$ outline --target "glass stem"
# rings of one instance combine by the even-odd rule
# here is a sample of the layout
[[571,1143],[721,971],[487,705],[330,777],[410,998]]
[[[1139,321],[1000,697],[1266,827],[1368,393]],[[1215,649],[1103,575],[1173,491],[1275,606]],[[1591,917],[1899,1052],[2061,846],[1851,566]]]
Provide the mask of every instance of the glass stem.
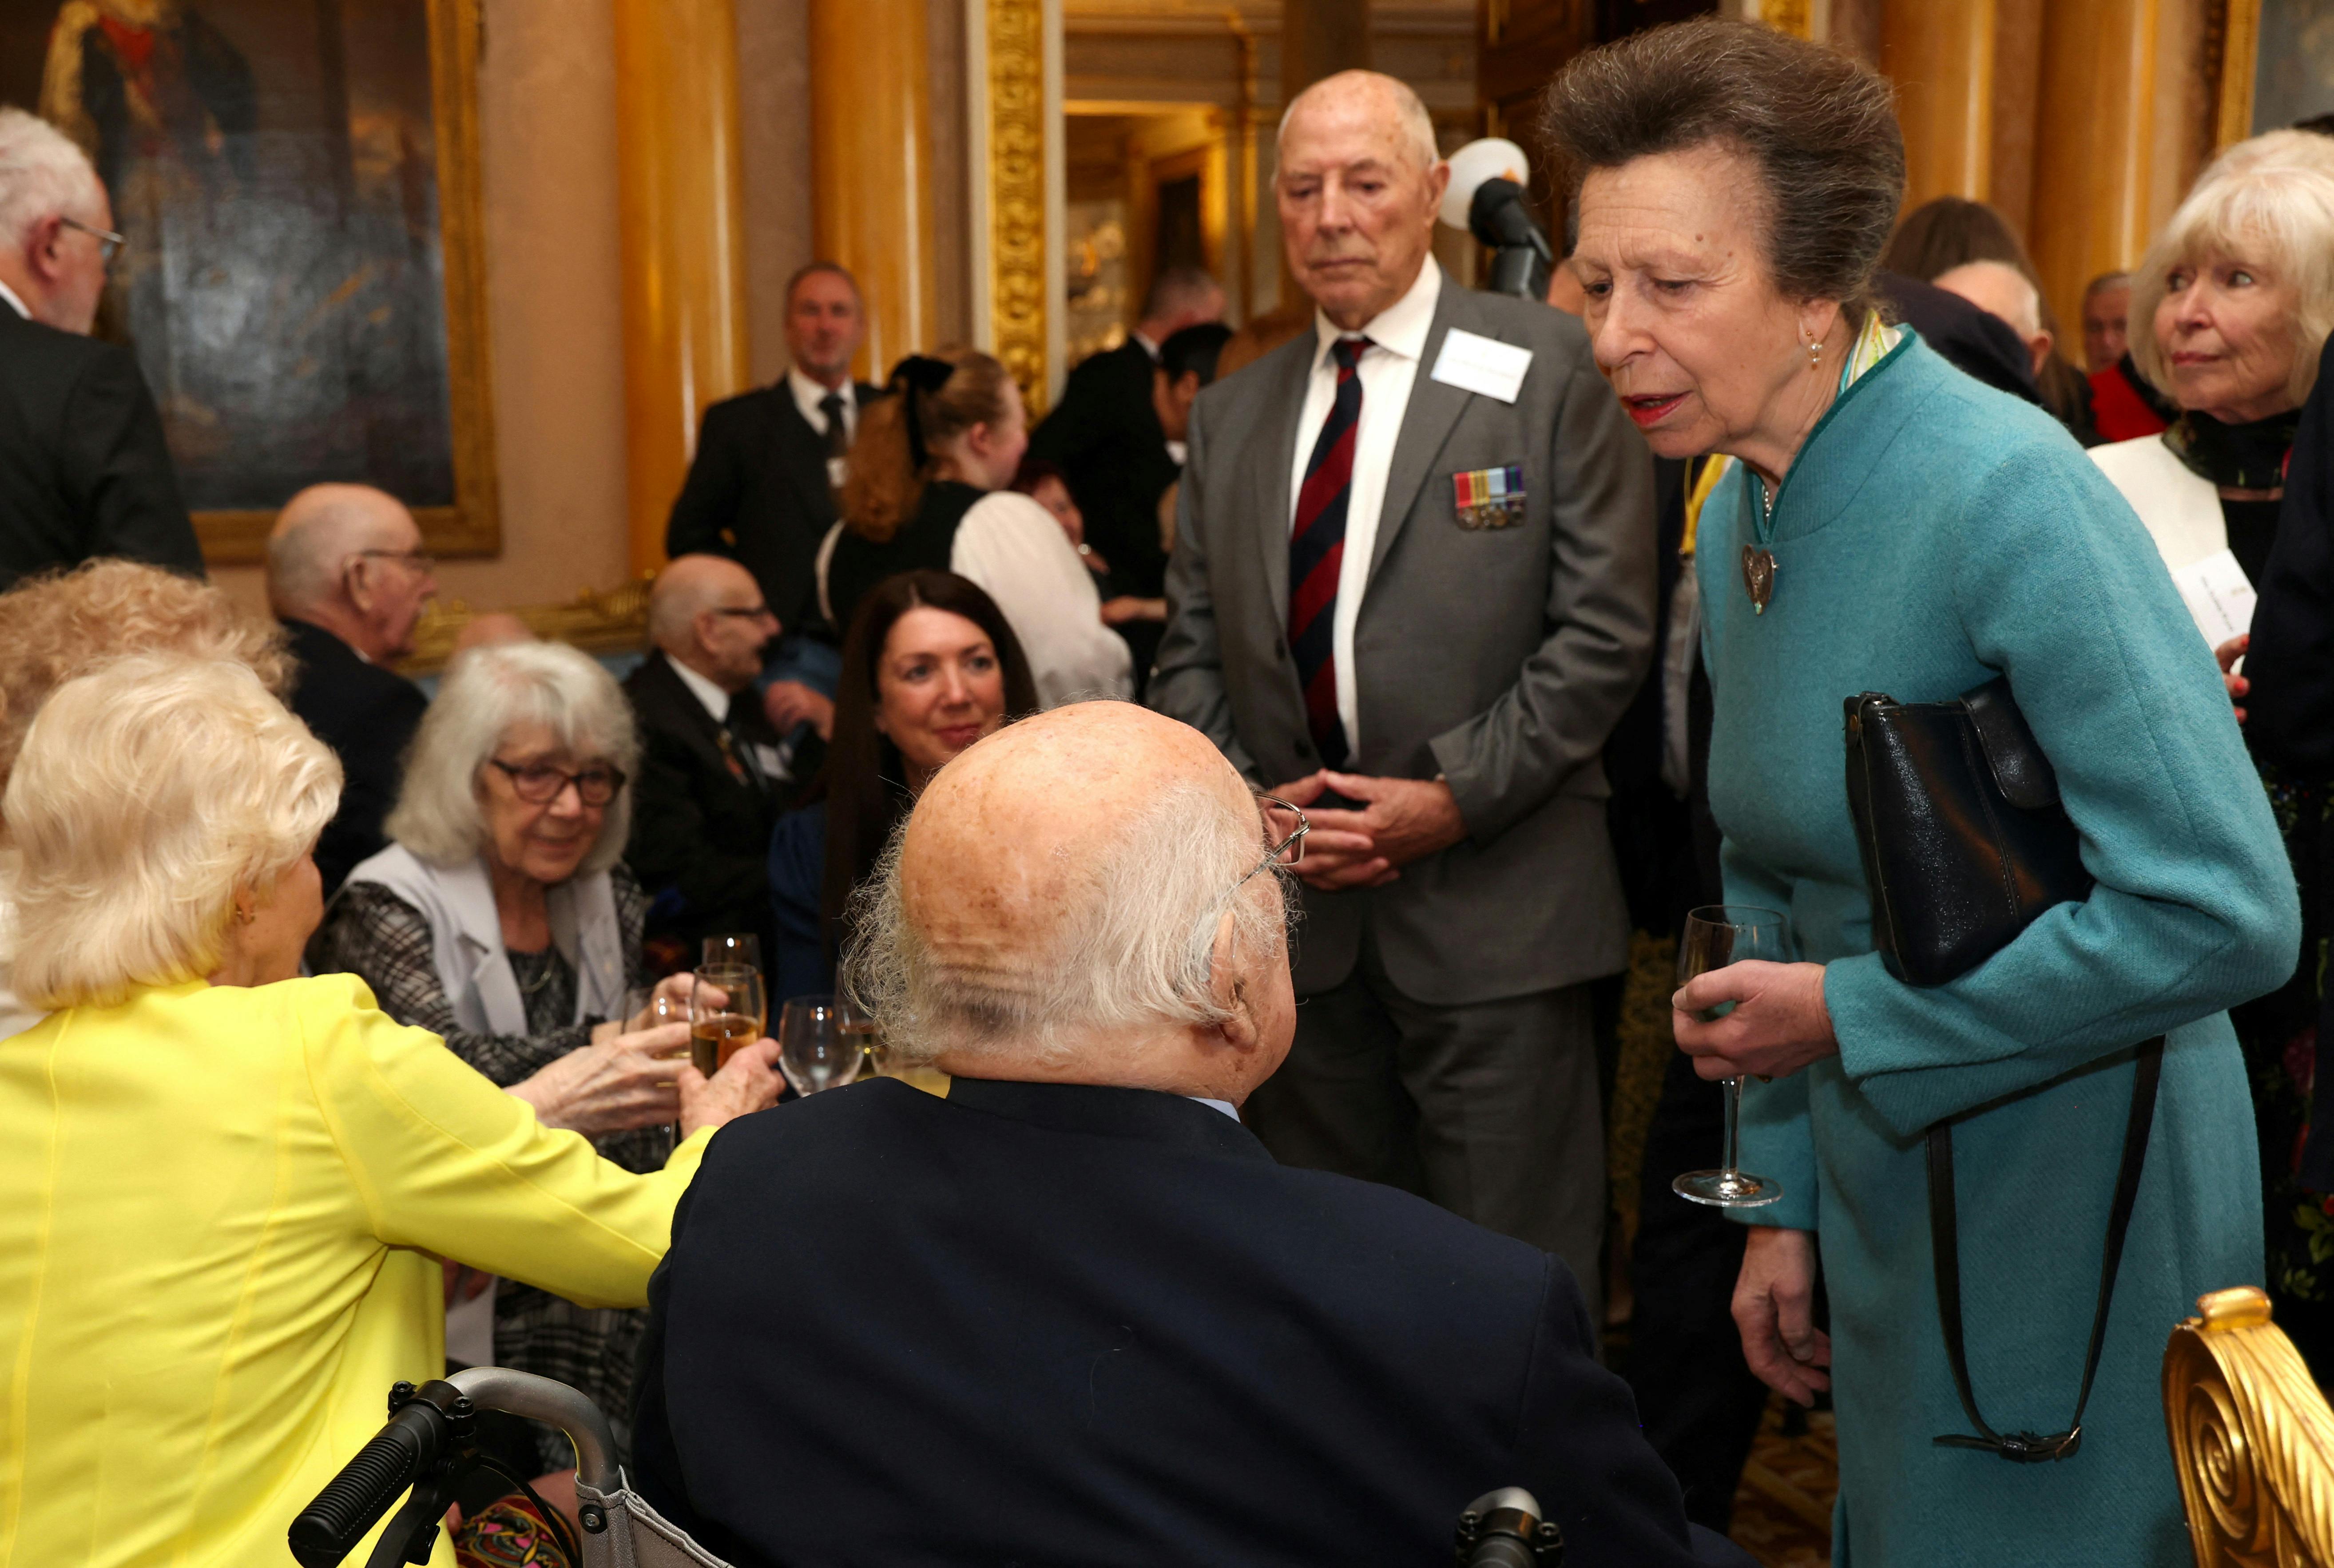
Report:
[[1739,1121],[1742,1079],[1738,1076],[1725,1080],[1726,1095],[1724,1105],[1724,1148],[1723,1170],[1730,1178],[1739,1170]]

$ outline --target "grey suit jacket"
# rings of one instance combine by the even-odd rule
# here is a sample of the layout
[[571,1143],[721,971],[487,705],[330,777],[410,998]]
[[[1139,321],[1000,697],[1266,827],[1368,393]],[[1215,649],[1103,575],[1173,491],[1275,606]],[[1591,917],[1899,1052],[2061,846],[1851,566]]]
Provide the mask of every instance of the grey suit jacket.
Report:
[[[1605,820],[1601,749],[1651,662],[1655,577],[1652,457],[1593,363],[1586,333],[1574,318],[1539,304],[1466,290],[1446,278],[1399,434],[1354,640],[1360,744],[1351,772],[1449,781],[1469,831],[1460,844],[1408,866],[1385,888],[1325,893],[1307,888],[1295,983],[1301,995],[1329,988],[1351,973],[1366,930],[1403,995],[1445,1006],[1516,996],[1611,974],[1625,966],[1627,920]],[[1316,338],[1311,332],[1204,391],[1192,411],[1167,591],[1172,612],[1147,698],[1157,710],[1199,727],[1260,788],[1308,774],[1317,765],[1286,636],[1291,472]],[[1514,404],[1432,380],[1431,371],[1452,327],[1530,349],[1534,356]],[[1453,476],[1521,465],[1528,500],[1521,523],[1498,529],[1461,526]]]

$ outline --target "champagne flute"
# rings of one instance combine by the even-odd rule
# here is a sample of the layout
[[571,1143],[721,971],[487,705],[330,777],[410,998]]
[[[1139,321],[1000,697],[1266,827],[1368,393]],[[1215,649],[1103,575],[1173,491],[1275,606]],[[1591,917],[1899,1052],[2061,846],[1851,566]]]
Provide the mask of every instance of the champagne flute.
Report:
[[833,995],[815,995],[790,999],[783,1006],[778,1034],[781,1071],[798,1094],[805,1096],[854,1081],[865,1058],[864,1033],[845,1031],[843,1012]]
[[[1744,906],[1704,906],[1689,912],[1677,952],[1677,983],[1682,986],[1699,975],[1743,960],[1784,961],[1784,916],[1778,911]],[[1739,1169],[1739,1130],[1741,1078],[1724,1079],[1725,1101],[1723,1168],[1681,1174],[1673,1183],[1673,1191],[1688,1200],[1714,1207],[1753,1207],[1776,1203],[1783,1195],[1780,1182]],[[1733,1003],[1725,1003],[1694,1015],[1702,1022],[1714,1022],[1732,1010]]]
[[885,1055],[874,1015],[863,1009],[848,994],[838,992],[834,996],[838,1029],[846,1039],[858,1041],[864,1059],[859,1073],[870,1076],[882,1074],[885,1065]]
[[761,963],[757,936],[751,934],[726,934],[704,938],[701,942],[700,967],[744,967],[759,970]]
[[743,965],[700,967],[695,973],[690,1006],[692,1060],[699,1072],[710,1078],[737,1050],[763,1037],[767,1025],[767,998],[759,971]]

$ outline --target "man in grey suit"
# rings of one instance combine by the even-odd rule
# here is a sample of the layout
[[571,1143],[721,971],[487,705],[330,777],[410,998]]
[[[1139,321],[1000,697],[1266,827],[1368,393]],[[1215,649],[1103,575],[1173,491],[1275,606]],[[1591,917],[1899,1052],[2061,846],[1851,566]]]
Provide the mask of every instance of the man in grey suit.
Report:
[[1599,375],[1578,322],[1540,304],[1462,290],[1428,254],[1435,212],[1447,178],[1423,105],[1393,78],[1353,71],[1317,82],[1292,101],[1280,128],[1277,197],[1290,269],[1316,305],[1316,329],[1201,394],[1192,414],[1168,592],[1172,612],[1149,701],[1208,734],[1253,784],[1307,810],[1298,1030],[1289,1061],[1248,1103],[1248,1121],[1279,1159],[1393,1183],[1565,1258],[1595,1301],[1606,1182],[1587,983],[1624,967],[1627,920],[1606,827],[1601,749],[1650,662],[1654,582],[1652,458]]

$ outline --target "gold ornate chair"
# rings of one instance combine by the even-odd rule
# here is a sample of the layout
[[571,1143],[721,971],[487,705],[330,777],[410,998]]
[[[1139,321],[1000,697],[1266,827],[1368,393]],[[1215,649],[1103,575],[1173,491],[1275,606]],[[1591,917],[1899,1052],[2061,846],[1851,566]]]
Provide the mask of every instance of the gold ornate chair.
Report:
[[2271,1303],[2262,1290],[2246,1285],[2200,1297],[2200,1316],[2185,1320],[2172,1333],[2164,1360],[2163,1386],[2167,1424],[2198,1568],[2334,1568],[2334,1415],[2290,1341],[2271,1321]]

